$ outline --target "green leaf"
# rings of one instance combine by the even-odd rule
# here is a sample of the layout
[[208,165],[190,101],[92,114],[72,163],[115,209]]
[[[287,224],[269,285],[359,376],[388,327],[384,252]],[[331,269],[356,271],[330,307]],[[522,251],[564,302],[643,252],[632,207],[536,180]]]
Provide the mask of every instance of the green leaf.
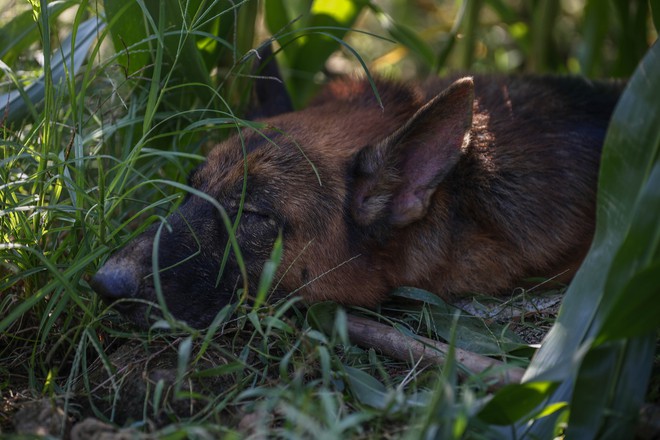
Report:
[[308,323],[312,328],[321,332],[327,335],[331,335],[332,334],[335,322],[335,316],[339,307],[335,302],[320,302],[312,305],[308,308],[306,318]]
[[273,246],[269,259],[264,264],[260,277],[254,307],[258,309],[265,300],[269,289],[272,284],[275,275],[281,261],[283,249],[282,242],[282,234],[280,232]]
[[602,49],[609,27],[609,17],[610,3],[600,0],[589,0],[586,5],[584,18],[583,29],[584,39],[579,52],[579,57],[582,73],[588,76],[594,75],[596,66],[600,64],[600,59],[603,53]]
[[436,295],[420,289],[405,287],[396,289],[392,294],[396,296],[424,301],[429,303],[430,314],[432,318],[430,325],[435,333],[446,341],[451,340],[452,326],[456,326],[455,343],[456,347],[483,355],[501,355],[523,347],[527,346],[522,339],[506,326],[493,322],[487,324],[483,318],[473,316],[457,308],[446,303]]
[[541,404],[547,397],[558,385],[553,382],[532,382],[534,383],[516,384],[508,385],[501,389],[483,408],[478,414],[479,418],[488,423],[499,425],[509,425],[518,421],[525,421],[531,419],[535,412],[534,408]]
[[627,361],[627,359],[638,359],[645,356],[649,350],[653,354],[654,342],[652,337],[649,343],[637,337],[631,340],[611,342],[591,349],[582,362],[581,371],[576,380],[571,407],[568,429],[566,433],[566,438],[592,438],[617,440],[632,436],[639,411],[638,409],[643,402],[652,365],[650,362],[639,364]]
[[264,16],[268,29],[272,34],[276,34],[286,28],[294,18],[289,14],[289,10],[286,5],[295,2],[280,0],[270,0],[264,3]]
[[[60,87],[65,87],[67,76],[75,75],[80,69],[93,42],[105,26],[98,18],[91,18],[80,24],[75,35],[75,41],[71,34],[64,40],[60,48],[54,51],[51,57],[51,67],[52,83],[56,89],[57,94]],[[35,107],[43,101],[46,93],[46,80],[44,74],[34,82],[23,89],[19,85],[17,81],[13,82],[19,89],[0,95],[0,103],[8,106],[8,122],[12,123],[21,120],[31,113],[35,116]],[[0,69],[5,71],[11,79],[15,77],[7,65],[0,61]]]
[[[367,5],[367,0],[317,0],[311,1],[307,0],[284,2],[275,0],[272,4],[266,3],[266,22],[270,30],[274,35],[281,34],[283,30],[291,28],[297,32],[289,32],[280,39],[280,45],[287,47],[283,52],[283,57],[289,70],[293,72],[288,81],[295,107],[303,107],[320,86],[310,79],[322,69],[328,57],[339,47],[339,42],[352,27],[361,11]],[[301,20],[291,22],[301,15]]]
[[[183,71],[187,82],[205,85],[212,88],[209,72],[205,64],[201,53],[197,48],[195,38],[192,29],[191,16],[197,11],[194,7],[194,3],[188,4],[186,9],[182,8],[187,4],[174,0],[160,0],[160,8],[164,8],[164,16],[165,24],[164,31],[173,28],[173,33],[166,32],[165,45],[173,67]],[[208,98],[208,91],[199,87],[195,87],[190,90],[196,92],[202,101]],[[244,29],[242,33],[247,33],[249,29]]]
[[378,6],[371,3],[369,5],[374,12],[374,14],[379,21],[381,25],[393,39],[410,50],[414,53],[421,57],[426,65],[431,66],[435,63],[435,54],[431,48],[414,30],[402,23],[395,21],[392,17],[387,14]]
[[660,269],[660,262],[655,262],[654,264],[635,274],[626,286],[621,295],[617,295],[617,300],[610,310],[603,323],[597,343],[602,343],[603,341],[645,335],[657,328],[660,315],[660,283],[659,279]]
[[[34,19],[32,10],[28,10],[12,18],[0,28],[0,58],[8,65],[12,65],[24,51],[28,49],[34,43],[39,41],[40,37],[37,24]],[[66,9],[78,3],[73,1],[60,1],[48,3],[48,20],[52,24],[57,17]]]
[[572,434],[569,438],[594,438],[599,426],[608,401],[608,397],[613,391],[614,384],[611,378],[616,375],[616,364],[618,357],[618,350],[614,350],[609,346],[601,346],[597,348],[589,350],[582,362],[580,367],[582,371],[588,371],[588,374],[579,374],[576,380],[571,405],[570,419],[574,420],[578,419],[581,423],[569,425],[569,429]]
[[245,369],[245,365],[239,361],[234,361],[226,364],[198,371],[193,372],[190,377],[196,378],[217,377],[221,376],[228,375],[241,371]]
[[188,337],[183,338],[179,344],[177,352],[177,362],[176,385],[176,391],[178,392],[180,388],[183,384],[183,379],[186,373],[188,366],[190,362],[193,344],[192,343],[192,339],[189,335]]
[[[525,381],[563,381],[551,398],[554,402],[571,401],[572,412],[569,419],[569,432],[579,433],[582,438],[623,438],[632,436],[631,421],[638,412],[647,382],[654,351],[654,334],[593,347],[594,340],[600,335],[610,340],[627,336],[623,322],[616,322],[617,308],[627,301],[632,303],[623,310],[629,316],[632,312],[628,308],[638,309],[644,305],[650,309],[649,316],[655,316],[654,325],[639,326],[638,330],[658,328],[657,310],[660,297],[651,293],[656,289],[649,280],[649,269],[655,267],[660,229],[660,204],[656,203],[660,144],[660,104],[656,98],[660,91],[660,50],[660,45],[655,44],[646,55],[621,98],[612,118],[603,150],[599,180],[596,230],[592,247],[568,290],[558,318],[527,372]],[[552,435],[553,421],[545,419],[533,425],[529,434],[544,438]],[[591,413],[576,409],[587,404],[596,409]],[[592,396],[598,396],[598,402],[591,401]],[[609,417],[616,413],[621,417]]]
[[130,76],[142,70],[150,62],[150,54],[147,42],[147,34],[145,24],[145,19],[141,8],[139,2],[135,1],[111,0],[104,0],[104,8],[108,22],[110,34],[116,51],[118,55],[118,64],[123,66],[126,76]]
[[367,373],[359,369],[345,365],[344,367],[351,391],[361,403],[377,409],[384,409],[389,406],[390,396],[385,386],[379,381]]

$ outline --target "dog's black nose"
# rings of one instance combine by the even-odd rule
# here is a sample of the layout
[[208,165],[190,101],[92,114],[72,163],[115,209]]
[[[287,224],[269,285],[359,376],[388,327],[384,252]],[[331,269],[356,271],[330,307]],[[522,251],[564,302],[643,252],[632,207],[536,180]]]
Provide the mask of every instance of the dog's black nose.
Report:
[[139,281],[134,271],[121,265],[114,264],[111,260],[97,272],[92,278],[89,283],[93,290],[109,303],[112,303],[120,299],[128,299],[135,298],[137,294]]

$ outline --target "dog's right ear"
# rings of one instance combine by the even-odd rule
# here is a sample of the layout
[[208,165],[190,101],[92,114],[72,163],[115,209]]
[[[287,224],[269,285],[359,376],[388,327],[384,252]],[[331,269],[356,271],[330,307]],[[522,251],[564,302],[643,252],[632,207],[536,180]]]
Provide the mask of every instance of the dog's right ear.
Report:
[[271,44],[265,44],[257,50],[257,60],[253,69],[253,74],[255,78],[253,95],[250,109],[248,112],[248,119],[266,118],[293,111],[293,105],[284,82],[281,77],[280,71],[273,53]]
[[436,188],[459,161],[460,156],[469,141],[474,97],[474,86],[472,78],[463,78],[456,81],[441,93],[424,105],[404,124],[388,137],[379,143],[363,149],[356,156],[354,168],[355,187],[351,202],[352,216],[359,225],[369,226],[383,219],[387,225],[402,227],[419,220],[425,216]]

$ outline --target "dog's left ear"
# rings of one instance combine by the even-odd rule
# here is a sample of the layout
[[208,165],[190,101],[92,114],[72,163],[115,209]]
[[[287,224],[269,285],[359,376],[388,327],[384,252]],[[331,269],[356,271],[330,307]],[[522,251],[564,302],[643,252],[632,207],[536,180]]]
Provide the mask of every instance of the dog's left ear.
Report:
[[364,149],[357,155],[355,165],[355,187],[351,203],[352,215],[358,224],[367,226],[382,220],[394,226],[405,226],[422,218],[427,212],[431,198],[439,184],[458,162],[462,150],[469,140],[474,96],[473,78],[464,78],[458,80],[422,107],[402,126],[382,142]]
[[293,111],[293,107],[292,102],[280,73],[279,67],[273,53],[271,44],[266,44],[257,50],[257,60],[253,69],[253,74],[255,77],[252,101],[248,115],[248,119],[265,118]]

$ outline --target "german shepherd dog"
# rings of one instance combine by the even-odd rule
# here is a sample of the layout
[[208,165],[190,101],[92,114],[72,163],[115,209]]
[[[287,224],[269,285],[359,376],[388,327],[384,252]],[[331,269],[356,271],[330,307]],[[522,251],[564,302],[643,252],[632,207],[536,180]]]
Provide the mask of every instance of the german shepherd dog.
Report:
[[[90,281],[93,289],[110,302],[123,299],[116,307],[137,324],[148,322],[149,302],[164,305],[176,317],[197,328],[209,325],[222,307],[255,289],[276,240],[282,236],[281,260],[274,279],[274,293],[301,295],[307,303],[328,300],[350,305],[373,306],[385,299],[394,287],[406,285],[428,290],[448,300],[473,293],[499,294],[509,292],[523,279],[536,276],[571,278],[588,250],[594,229],[595,199],[600,153],[610,117],[622,89],[620,84],[594,82],[575,77],[475,76],[407,84],[383,80],[374,81],[383,107],[366,79],[341,79],[330,83],[313,103],[305,109],[293,112],[283,84],[264,77],[257,82],[256,93],[262,123],[241,129],[234,137],[216,146],[188,179],[195,190],[165,222],[149,229],[111,257]],[[157,240],[157,262],[152,260]]]

